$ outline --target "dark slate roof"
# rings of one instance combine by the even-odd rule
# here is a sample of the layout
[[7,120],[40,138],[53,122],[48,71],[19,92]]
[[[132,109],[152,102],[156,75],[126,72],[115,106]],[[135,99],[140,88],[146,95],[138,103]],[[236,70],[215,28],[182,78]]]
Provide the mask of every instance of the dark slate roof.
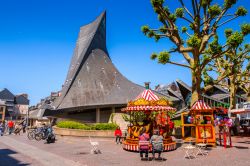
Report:
[[187,96],[189,95],[191,91],[191,87],[190,87],[185,83],[182,81],[178,79],[177,78],[176,82],[179,88],[181,94],[184,100],[186,100]]
[[47,118],[43,116],[45,116],[44,113],[45,115],[45,110],[51,110],[52,108],[52,106],[45,103],[44,103],[38,108],[30,111],[29,118],[32,119],[45,119]]
[[16,104],[27,105],[29,105],[29,101],[25,96],[21,95],[17,95],[15,98],[15,100]]
[[[126,104],[130,100],[135,99],[137,95],[143,91],[144,87],[137,85],[130,81],[121,74],[114,65],[109,57],[108,52],[106,46],[106,14],[104,11],[96,20],[91,23],[80,28],[80,30],[73,57],[72,57],[67,76],[63,87],[61,91],[61,96],[57,98],[53,104],[55,108],[60,110],[63,109],[81,107],[93,106],[108,105]],[[174,99],[170,97],[169,100]]]
[[0,92],[0,99],[5,100],[9,100],[14,101],[15,96],[7,89],[6,88],[1,91]]
[[[177,84],[184,99],[185,101],[186,99],[186,98],[191,92],[191,87],[187,85],[187,84],[180,80],[176,80]],[[221,103],[225,103],[224,102],[219,100],[216,98],[214,98],[205,94],[202,94],[202,96],[208,99],[210,99]]]

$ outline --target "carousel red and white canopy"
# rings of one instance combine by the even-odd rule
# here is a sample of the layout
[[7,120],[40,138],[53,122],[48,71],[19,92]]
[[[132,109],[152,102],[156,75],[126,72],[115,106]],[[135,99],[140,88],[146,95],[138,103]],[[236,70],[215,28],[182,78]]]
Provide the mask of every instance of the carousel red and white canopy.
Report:
[[[124,109],[126,111],[175,111],[176,109],[172,107],[168,106],[160,105],[150,106],[152,105],[138,105],[136,106],[129,106]],[[149,89],[145,89],[147,90],[144,90],[141,94],[137,96],[135,100],[142,98],[148,101],[157,101],[161,99],[156,95]]]
[[212,108],[203,101],[201,100],[197,100],[199,101],[196,101],[193,105],[190,110],[211,110]]
[[159,100],[159,97],[153,93],[150,89],[145,89],[147,90],[144,90],[141,94],[137,96],[136,100],[140,98],[142,98],[148,101],[155,101]]

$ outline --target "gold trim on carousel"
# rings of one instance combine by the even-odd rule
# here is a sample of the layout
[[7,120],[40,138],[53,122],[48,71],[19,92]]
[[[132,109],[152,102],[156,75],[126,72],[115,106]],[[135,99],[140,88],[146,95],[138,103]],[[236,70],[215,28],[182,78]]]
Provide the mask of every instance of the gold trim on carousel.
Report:
[[171,106],[172,104],[173,103],[169,101],[164,98],[160,98],[159,100],[155,101],[149,101],[143,98],[140,98],[134,101],[130,101],[128,102],[128,106]]

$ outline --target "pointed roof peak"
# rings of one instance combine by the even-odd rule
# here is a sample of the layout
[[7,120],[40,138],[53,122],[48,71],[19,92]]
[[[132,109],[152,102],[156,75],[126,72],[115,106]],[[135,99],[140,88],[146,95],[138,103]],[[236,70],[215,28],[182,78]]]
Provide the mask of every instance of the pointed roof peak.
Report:
[[104,11],[99,15],[91,22],[87,24],[80,27],[80,29],[84,29],[84,28],[93,24],[97,24],[99,26],[102,21],[102,20],[106,20],[106,10]]

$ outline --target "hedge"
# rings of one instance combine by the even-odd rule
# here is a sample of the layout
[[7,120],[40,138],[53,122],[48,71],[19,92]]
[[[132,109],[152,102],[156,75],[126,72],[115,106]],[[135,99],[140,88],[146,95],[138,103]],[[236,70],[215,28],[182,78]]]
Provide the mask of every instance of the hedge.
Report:
[[61,121],[57,123],[57,127],[62,128],[76,129],[91,130],[115,130],[117,127],[117,125],[113,123],[100,123],[89,125],[73,121]]

